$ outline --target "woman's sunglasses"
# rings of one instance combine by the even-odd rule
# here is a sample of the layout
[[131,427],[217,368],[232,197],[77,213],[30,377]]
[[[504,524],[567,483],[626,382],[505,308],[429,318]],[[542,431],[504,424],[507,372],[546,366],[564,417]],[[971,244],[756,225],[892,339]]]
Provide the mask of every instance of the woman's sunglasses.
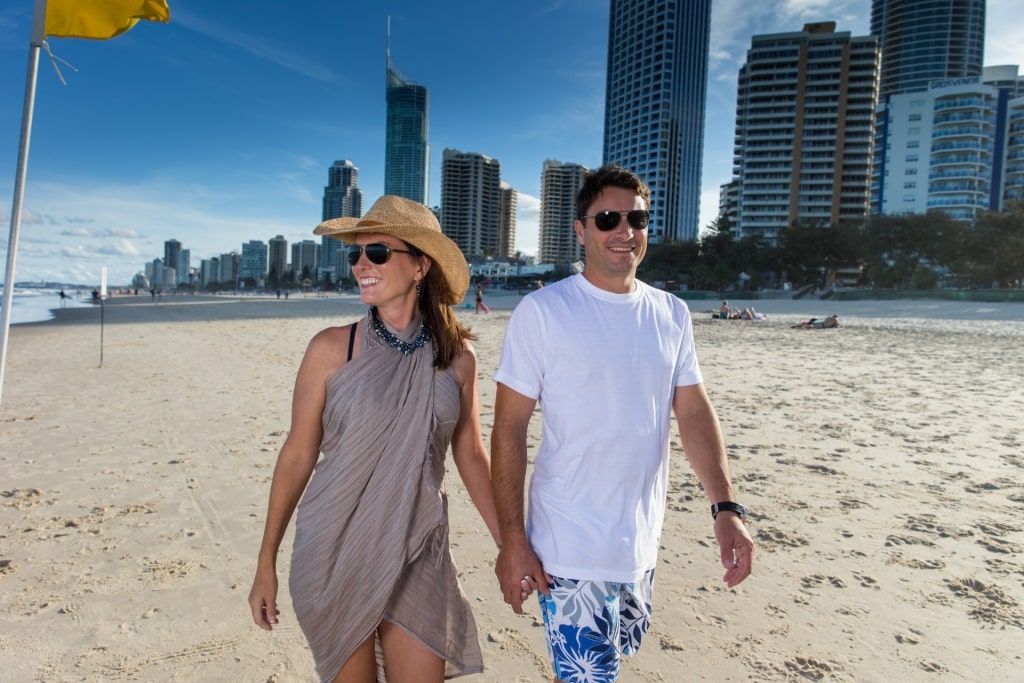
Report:
[[580,220],[584,220],[588,218],[594,218],[594,223],[598,230],[605,232],[617,228],[621,221],[622,214],[624,214],[629,225],[634,229],[639,230],[643,230],[647,228],[649,223],[649,211],[645,210],[615,211],[607,210],[609,211],[603,211],[591,216],[579,216]]
[[405,250],[393,248],[383,243],[373,243],[365,245],[358,245],[356,244],[347,246],[347,259],[350,266],[355,266],[364,252],[367,258],[372,264],[381,265],[389,261],[393,252],[410,254],[416,256],[420,255],[414,250]]

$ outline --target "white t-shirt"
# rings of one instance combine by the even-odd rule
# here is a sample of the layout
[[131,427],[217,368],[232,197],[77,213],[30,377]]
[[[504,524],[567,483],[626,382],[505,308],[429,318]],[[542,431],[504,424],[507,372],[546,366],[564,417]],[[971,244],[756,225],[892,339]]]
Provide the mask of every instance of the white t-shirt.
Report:
[[579,274],[529,294],[516,306],[507,327],[500,361],[494,380],[539,403],[543,418],[542,439],[529,486],[527,530],[532,546],[548,572],[563,578],[632,583],[655,566],[666,501],[672,400],[675,387],[702,383],[695,351],[689,310],[683,300],[638,281],[634,292],[620,295],[597,288]]

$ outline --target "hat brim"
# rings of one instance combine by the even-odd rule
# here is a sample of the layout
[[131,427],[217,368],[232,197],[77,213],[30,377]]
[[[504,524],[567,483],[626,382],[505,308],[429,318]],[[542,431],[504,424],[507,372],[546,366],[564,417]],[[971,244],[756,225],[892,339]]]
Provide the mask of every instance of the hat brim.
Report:
[[462,302],[469,285],[469,266],[461,250],[455,242],[438,230],[426,228],[422,226],[390,223],[386,224],[364,218],[343,217],[330,219],[319,224],[313,231],[314,235],[330,237],[350,244],[354,243],[357,235],[367,233],[390,235],[405,242],[429,257],[440,271],[447,290],[441,297],[444,302],[450,305],[456,305]]

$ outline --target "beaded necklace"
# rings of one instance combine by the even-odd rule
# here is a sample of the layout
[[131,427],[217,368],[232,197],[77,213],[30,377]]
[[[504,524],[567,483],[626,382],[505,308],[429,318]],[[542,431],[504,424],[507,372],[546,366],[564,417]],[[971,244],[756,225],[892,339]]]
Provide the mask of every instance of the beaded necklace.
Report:
[[423,346],[431,340],[426,325],[422,321],[418,334],[412,342],[405,342],[388,330],[378,314],[376,307],[371,307],[373,323],[373,328],[380,340],[397,350],[404,355],[409,355],[417,349]]

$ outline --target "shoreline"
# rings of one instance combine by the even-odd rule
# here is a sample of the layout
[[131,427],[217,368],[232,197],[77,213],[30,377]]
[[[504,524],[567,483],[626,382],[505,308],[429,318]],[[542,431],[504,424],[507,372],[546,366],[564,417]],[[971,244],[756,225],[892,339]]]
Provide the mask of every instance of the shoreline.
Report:
[[[821,319],[835,313],[844,326],[861,325],[937,331],[949,321],[960,332],[985,331],[990,334],[1024,335],[1024,302],[978,302],[911,299],[838,301],[778,299],[737,300],[731,303],[740,309],[752,307],[769,317],[763,321],[746,321],[711,319],[721,301],[709,300],[690,300],[686,302],[696,324],[755,325],[770,327],[793,324],[814,317]],[[185,322],[322,316],[327,319],[355,315],[366,309],[358,294],[332,294],[325,296],[293,296],[286,299],[259,295],[167,295],[155,301],[148,297],[120,296],[108,298],[103,304],[50,309],[54,317],[48,320],[13,323],[12,328],[66,325],[101,324],[116,324],[142,322]],[[508,291],[485,291],[484,302],[495,312],[512,311],[524,295]],[[455,310],[460,315],[467,315],[471,322],[476,316],[471,291]]]

